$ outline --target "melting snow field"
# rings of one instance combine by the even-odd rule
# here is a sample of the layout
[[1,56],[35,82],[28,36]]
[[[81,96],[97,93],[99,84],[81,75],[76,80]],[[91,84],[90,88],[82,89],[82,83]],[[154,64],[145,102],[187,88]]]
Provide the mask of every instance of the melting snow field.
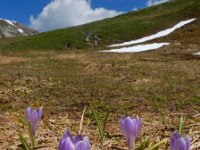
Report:
[[[157,49],[162,47],[166,45],[168,45],[171,43],[156,43],[150,44],[138,45],[127,47],[123,47],[121,46],[126,46],[141,43],[152,40],[158,38],[166,36],[173,32],[177,29],[182,27],[183,26],[192,22],[196,19],[195,18],[191,19],[183,21],[180,22],[171,28],[169,28],[165,30],[163,30],[155,34],[148,36],[135,40],[134,40],[127,42],[116,44],[114,44],[107,47],[121,47],[123,48],[119,48],[108,50],[103,50],[98,52],[108,52],[125,53],[131,53],[147,51]],[[200,55],[200,51],[199,53],[194,53],[194,55]]]
[[152,35],[144,37],[143,38],[131,41],[118,44],[115,44],[108,46],[111,47],[126,46],[134,44],[142,43],[148,41],[161,37],[166,36],[173,32],[177,29],[182,27],[183,26],[192,22],[196,19],[194,18],[195,19],[191,19],[183,21],[182,21],[174,26],[174,27],[164,30]]
[[132,53],[146,51],[157,49],[162,47],[166,45],[169,45],[169,43],[152,43],[154,44],[149,44],[139,45],[128,47],[118,48],[120,49],[105,50],[99,51],[102,52],[109,52],[124,53]]

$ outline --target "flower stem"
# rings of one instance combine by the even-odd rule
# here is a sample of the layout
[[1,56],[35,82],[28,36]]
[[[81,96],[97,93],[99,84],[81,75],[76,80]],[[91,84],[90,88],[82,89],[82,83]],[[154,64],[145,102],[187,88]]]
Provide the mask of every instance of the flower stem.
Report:
[[136,139],[132,138],[130,140],[129,150],[135,150],[135,140]]
[[35,142],[34,137],[32,131],[31,125],[32,124],[28,123],[29,134],[30,140],[31,138],[32,149],[36,148],[35,147]]

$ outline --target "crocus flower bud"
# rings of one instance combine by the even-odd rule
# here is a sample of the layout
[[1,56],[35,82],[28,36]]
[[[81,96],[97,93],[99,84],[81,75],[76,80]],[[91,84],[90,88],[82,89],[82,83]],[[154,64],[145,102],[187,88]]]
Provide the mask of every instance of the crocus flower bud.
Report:
[[175,131],[172,136],[171,138],[170,145],[170,150],[189,150],[190,148],[190,140],[188,136],[184,139],[181,135],[179,135],[177,131]]
[[35,137],[36,129],[42,117],[42,108],[35,109],[33,110],[29,107],[27,107],[26,110],[26,119],[27,123],[31,125],[31,128],[33,136]]
[[80,134],[78,134],[74,139],[73,137],[69,131],[65,131],[62,138],[61,139],[59,145],[58,150],[90,150],[90,142],[88,137],[84,137]]
[[129,149],[131,149],[132,150],[134,146],[133,144],[134,144],[140,129],[141,125],[141,121],[140,117],[138,117],[135,119],[129,118],[131,117],[126,117],[122,116],[120,119],[120,125],[122,132],[123,136],[124,136],[129,147]]

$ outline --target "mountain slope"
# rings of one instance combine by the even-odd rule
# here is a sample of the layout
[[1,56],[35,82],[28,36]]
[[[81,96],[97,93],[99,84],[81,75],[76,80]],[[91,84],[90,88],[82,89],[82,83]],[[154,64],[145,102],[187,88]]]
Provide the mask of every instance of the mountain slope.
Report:
[[[11,50],[25,50],[30,49],[39,50],[60,49],[64,49],[66,44],[71,43],[71,47],[76,48],[87,48],[91,46],[84,41],[86,32],[89,31],[93,34],[97,34],[100,39],[99,43],[102,46],[109,44],[137,39],[150,34],[155,33],[161,30],[165,29],[174,25],[180,21],[187,19],[196,18],[200,17],[200,0],[190,0],[192,1],[184,0],[175,0],[177,1],[166,3],[161,5],[155,6],[142,10],[136,12],[132,12],[118,16],[113,18],[95,22],[79,26],[42,33],[36,35],[31,37],[27,37],[18,39],[15,38],[11,40],[1,41],[1,45],[0,48]],[[200,19],[198,19],[192,24],[198,23]]]
[[0,19],[0,38],[10,37],[21,36],[33,35],[39,33],[36,30],[29,28],[22,24],[14,21],[12,21],[5,19]]

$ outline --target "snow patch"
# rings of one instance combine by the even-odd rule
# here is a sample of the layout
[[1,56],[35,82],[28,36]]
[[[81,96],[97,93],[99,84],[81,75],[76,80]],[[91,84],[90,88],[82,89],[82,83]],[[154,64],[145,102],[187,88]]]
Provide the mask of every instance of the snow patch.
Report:
[[182,27],[183,26],[192,22],[196,19],[194,17],[193,19],[189,19],[189,20],[182,21],[171,28],[169,28],[165,30],[163,30],[155,34],[148,36],[135,40],[134,40],[127,42],[116,44],[111,45],[108,47],[112,47],[125,46],[135,44],[141,43],[152,40],[158,38],[166,36],[173,32],[177,29]]
[[22,29],[18,28],[18,30],[20,33],[24,33],[24,31]]
[[117,49],[105,50],[99,51],[102,52],[109,52],[124,53],[133,53],[147,51],[157,49],[162,47],[166,45],[168,45],[171,43],[152,43],[154,44],[150,44],[138,45],[129,47],[125,47]]
[[4,19],[7,23],[13,26],[16,26],[12,23],[14,22],[9,21],[11,20]]
[[195,52],[197,53],[193,53],[193,55],[198,56],[200,56],[200,52]]

